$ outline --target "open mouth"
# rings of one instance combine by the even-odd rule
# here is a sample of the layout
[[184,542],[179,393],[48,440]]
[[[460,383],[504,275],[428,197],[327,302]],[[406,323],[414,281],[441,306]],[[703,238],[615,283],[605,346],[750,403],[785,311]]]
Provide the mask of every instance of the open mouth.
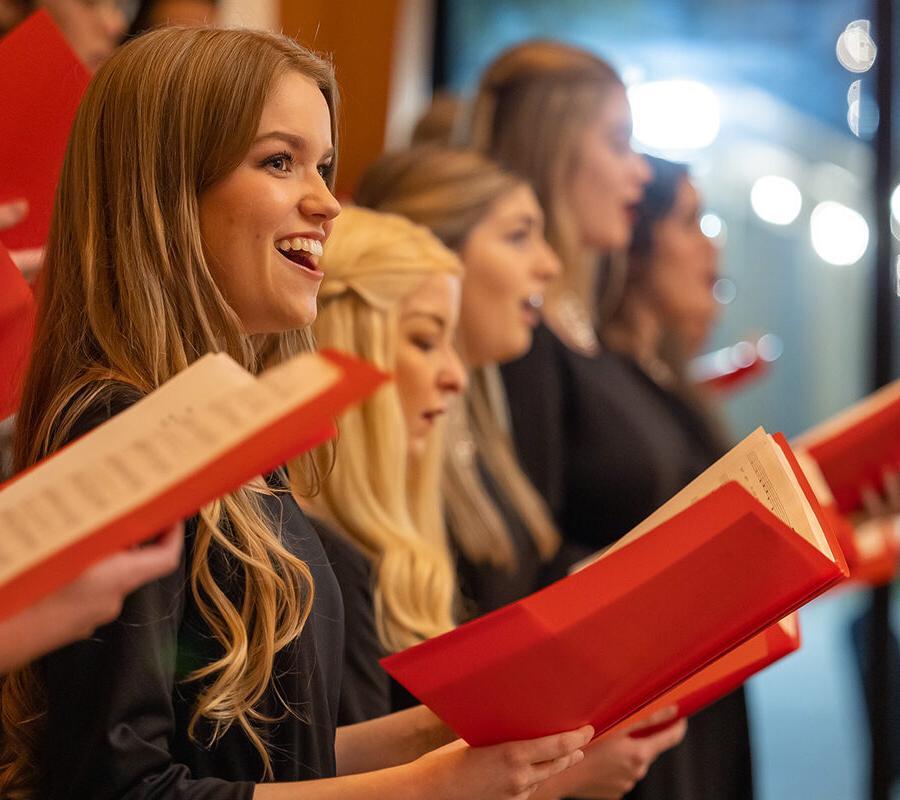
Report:
[[445,409],[441,408],[442,409],[435,409],[427,411],[422,414],[423,418],[430,423],[434,423],[437,419],[445,413]]
[[292,237],[280,240],[275,243],[276,248],[283,257],[295,264],[313,273],[319,273],[318,266],[318,259],[323,255],[323,247],[320,241],[304,237]]

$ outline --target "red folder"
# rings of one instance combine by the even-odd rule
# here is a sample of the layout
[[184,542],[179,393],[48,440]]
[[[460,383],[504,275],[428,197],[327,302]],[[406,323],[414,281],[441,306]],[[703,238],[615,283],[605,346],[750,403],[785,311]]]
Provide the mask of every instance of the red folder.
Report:
[[13,413],[18,406],[20,392],[31,344],[35,312],[35,302],[31,290],[5,248],[0,242],[0,421]]
[[735,690],[748,679],[779,660],[799,649],[800,645],[799,619],[795,613],[785,622],[776,623],[728,653],[654,701],[639,712],[610,729],[603,737],[608,737],[633,726],[660,710],[673,706],[677,708],[676,718],[652,727],[642,728],[635,736],[640,738],[651,735],[664,729],[678,719],[690,716]]
[[[152,537],[173,524],[196,513],[202,506],[236,489],[255,476],[266,473],[336,435],[334,418],[347,408],[358,403],[373,392],[387,379],[386,375],[365,362],[335,351],[324,351],[319,353],[341,369],[342,377],[333,386],[228,451],[211,466],[149,501],[135,507],[126,515],[57,551],[31,569],[20,573],[0,587],[0,619],[10,616],[71,581],[89,566],[107,556]],[[0,491],[25,476],[24,472],[0,487]],[[27,472],[39,469],[39,464]]]
[[601,734],[844,578],[846,567],[831,533],[825,533],[835,557],[833,561],[782,522],[735,482],[728,482],[662,524],[578,572],[525,599],[381,661],[385,669],[472,746],[536,737],[591,724]]
[[41,11],[32,15],[0,41],[0,183],[0,203],[25,198],[29,204],[29,214],[18,225],[0,232],[0,239],[10,250],[42,246],[46,242],[57,183],[71,127],[78,105],[91,77],[46,11]]
[[[886,387],[835,419],[799,438],[797,443],[806,449],[817,462],[829,485],[841,512],[848,515],[862,507],[862,489],[867,485],[880,492],[883,487],[883,470],[900,470],[900,382]],[[866,405],[872,405],[872,413],[866,413]],[[846,414],[848,422],[844,424],[840,421]]]

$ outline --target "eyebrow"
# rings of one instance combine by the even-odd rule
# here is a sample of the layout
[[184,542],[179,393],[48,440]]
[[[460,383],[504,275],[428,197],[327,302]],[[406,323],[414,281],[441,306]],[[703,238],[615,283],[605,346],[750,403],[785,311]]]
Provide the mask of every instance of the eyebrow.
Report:
[[[307,150],[308,146],[307,140],[301,136],[296,135],[281,131],[271,131],[257,137],[254,141],[254,145],[266,140],[272,139],[284,142],[296,151],[303,152]],[[335,150],[332,145],[322,156],[323,160],[334,156]]]
[[437,314],[432,312],[416,311],[409,311],[402,315],[406,318],[415,317],[423,317],[429,319],[437,324],[442,330],[446,328],[446,322],[442,317]]

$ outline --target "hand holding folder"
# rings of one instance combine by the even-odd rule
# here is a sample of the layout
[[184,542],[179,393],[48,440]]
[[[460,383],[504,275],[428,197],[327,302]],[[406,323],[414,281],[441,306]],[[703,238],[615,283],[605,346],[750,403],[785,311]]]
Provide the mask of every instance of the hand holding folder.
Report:
[[473,746],[526,738],[590,723],[602,734],[777,622],[846,576],[847,564],[807,482],[782,435],[770,436],[760,428],[588,567],[527,598],[384,660],[383,667]]
[[358,359],[327,351],[297,356],[254,377],[224,354],[207,355],[131,407],[0,488],[0,620],[12,615],[69,581],[103,557],[147,539],[260,474],[264,473],[334,436],[334,417],[375,390],[387,377]]

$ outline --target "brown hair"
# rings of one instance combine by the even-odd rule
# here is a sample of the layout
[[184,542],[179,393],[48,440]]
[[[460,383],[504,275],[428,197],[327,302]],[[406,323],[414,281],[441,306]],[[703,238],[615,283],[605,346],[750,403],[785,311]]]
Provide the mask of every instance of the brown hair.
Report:
[[[477,450],[491,478],[520,515],[543,558],[550,559],[558,549],[560,537],[542,499],[521,470],[506,424],[506,399],[494,364],[470,371],[469,388],[463,402],[456,404],[450,415],[444,466],[444,493],[451,533],[463,553],[472,561],[514,570],[517,558],[510,532],[498,507],[487,493],[474,455]],[[461,253],[472,230],[482,221],[498,201],[523,184],[523,180],[480,153],[430,145],[382,157],[363,177],[355,199],[363,205],[400,214],[431,229],[449,248]]]
[[[210,274],[199,230],[198,197],[240,163],[253,141],[268,93],[279,76],[293,69],[315,81],[327,101],[336,144],[338,95],[331,65],[286,37],[255,31],[169,28],[135,39],[118,50],[92,80],[74,122],[60,180],[47,248],[34,351],[22,397],[15,443],[15,467],[21,470],[61,447],[78,418],[115,382],[149,393],[208,351],[224,351],[251,370],[257,369],[257,342],[247,336]],[[272,775],[268,753],[258,725],[268,720],[255,708],[271,679],[274,654],[299,635],[312,605],[313,585],[309,567],[284,547],[259,506],[260,489],[247,486],[201,510],[190,566],[190,581],[194,599],[224,653],[186,678],[205,681],[190,723],[191,736],[202,717],[211,722],[211,744],[237,723],[260,754],[266,775]],[[6,678],[2,692],[3,737],[0,794],[14,799],[35,796],[35,756],[43,713],[39,682],[31,668]],[[243,577],[245,592],[236,606],[208,568],[211,550],[218,550]],[[282,333],[285,352],[311,347],[309,332]]]
[[622,80],[608,63],[584,50],[551,40],[532,40],[505,50],[483,73],[465,136],[467,143],[494,158],[505,167],[520,175],[532,185],[545,214],[547,239],[562,261],[563,272],[550,293],[569,291],[583,298],[593,296],[599,254],[586,252],[574,223],[563,189],[577,165],[582,133],[615,88],[623,88]]

